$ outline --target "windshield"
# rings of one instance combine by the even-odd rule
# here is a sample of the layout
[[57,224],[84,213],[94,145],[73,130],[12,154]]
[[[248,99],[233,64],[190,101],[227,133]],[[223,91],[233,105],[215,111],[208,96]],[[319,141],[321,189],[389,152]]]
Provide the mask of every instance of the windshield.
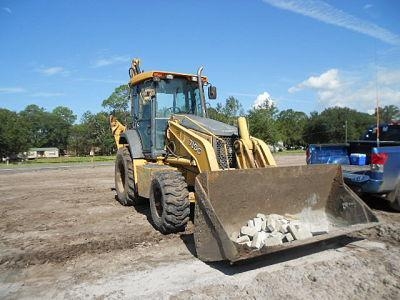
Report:
[[[379,131],[380,129],[380,140],[383,141],[400,141],[400,125],[381,125]],[[362,138],[364,140],[376,140],[377,138],[377,131],[376,126],[374,126],[367,131]]]
[[156,117],[161,118],[168,118],[172,114],[187,114],[202,115],[202,108],[198,86],[197,82],[192,82],[182,78],[175,78],[171,80],[161,80],[156,83],[156,93],[157,100],[156,113]]

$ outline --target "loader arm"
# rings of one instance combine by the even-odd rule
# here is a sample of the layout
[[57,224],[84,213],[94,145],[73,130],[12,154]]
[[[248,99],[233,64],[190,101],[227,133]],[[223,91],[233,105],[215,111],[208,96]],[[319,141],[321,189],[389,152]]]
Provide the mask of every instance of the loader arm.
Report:
[[[197,134],[193,131],[179,124],[177,120],[172,119],[168,121],[167,137],[167,141],[175,143],[177,146],[181,145],[191,157],[192,160],[194,160],[194,165],[198,167],[199,172],[210,171],[215,171],[220,170],[216,156],[212,145],[209,141]],[[176,157],[175,160],[183,159],[182,158]]]
[[249,133],[247,123],[245,117],[238,117],[238,126],[240,139],[237,140],[234,145],[235,149],[238,166],[239,169],[259,168],[271,166],[276,166],[276,163],[267,145],[261,140],[250,136]]

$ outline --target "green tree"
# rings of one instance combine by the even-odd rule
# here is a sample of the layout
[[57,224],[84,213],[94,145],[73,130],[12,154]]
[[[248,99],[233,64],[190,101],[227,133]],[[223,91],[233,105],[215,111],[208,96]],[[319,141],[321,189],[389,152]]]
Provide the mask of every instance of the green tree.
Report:
[[[379,109],[380,113],[379,115],[380,117],[380,121],[384,123],[388,123],[396,119],[400,118],[400,108],[397,106],[393,105],[389,105],[388,106],[384,106],[384,107]],[[376,116],[376,111],[375,114]]]
[[43,129],[42,127],[44,122],[45,116],[45,109],[33,104],[26,106],[19,114],[23,123],[27,126],[29,133],[29,144],[33,147],[41,147],[44,143],[45,138],[43,133]]
[[[109,117],[108,113],[104,112],[100,112],[96,114],[92,114],[91,112],[85,112],[82,118],[81,127],[75,129],[75,134],[79,133],[84,136],[83,147],[80,147],[85,151],[89,150],[93,147],[98,148],[101,154],[111,154],[115,149],[115,145],[113,137],[111,133],[109,122]],[[79,141],[79,137],[74,134],[74,139]],[[89,152],[85,153],[88,154]]]
[[70,133],[71,135],[71,130],[73,125],[76,120],[76,115],[74,115],[72,110],[67,107],[61,106],[57,106],[51,113],[47,122],[49,127],[48,133],[49,133],[47,144],[50,146],[52,145],[59,148],[62,152],[66,152],[68,145],[68,141]]
[[305,126],[303,135],[304,139],[307,143],[328,143],[330,138],[329,133],[329,125],[318,113],[318,112],[313,111],[315,112],[311,112],[310,117],[308,120],[307,124]]
[[44,109],[36,105],[32,104],[27,106],[24,110],[22,110],[19,114],[23,123],[27,126],[29,133],[29,142],[30,146],[35,147],[42,147],[46,145],[48,141],[47,126],[49,116]]
[[29,133],[28,129],[26,125],[20,117],[15,112],[5,109],[0,109],[0,158],[3,157],[12,156],[18,154],[18,153],[27,151],[29,147],[29,141],[28,137]]
[[130,90],[128,85],[121,85],[115,89],[113,93],[106,99],[102,101],[102,106],[108,114],[112,114],[116,116],[120,121],[126,124],[130,123],[130,101],[129,94]]
[[90,128],[89,128],[87,124],[76,124],[72,126],[70,134],[68,138],[68,147],[69,151],[75,155],[81,156],[82,155],[88,155],[93,145]]
[[275,144],[279,139],[279,133],[276,119],[278,111],[275,105],[267,101],[261,105],[257,107],[253,107],[248,113],[247,117],[249,125],[250,133],[251,135],[261,139],[266,142],[270,144]]
[[69,108],[61,106],[56,107],[52,112],[48,112],[43,108],[41,108],[33,104],[27,106],[24,110],[19,113],[21,119],[28,129],[29,133],[29,144],[33,147],[58,147],[62,153],[67,150],[68,143],[68,139],[72,126],[76,119],[76,117]]
[[305,145],[304,136],[304,129],[307,124],[308,119],[307,115],[303,112],[295,111],[290,109],[279,112],[277,119],[277,125],[279,132],[280,137],[286,146],[300,146]]
[[223,106],[221,103],[217,103],[216,108],[208,108],[208,114],[210,118],[220,121],[227,124],[234,125],[235,125],[237,121],[237,117],[244,114],[242,106],[240,102],[236,97],[230,96],[225,100],[225,104]]
[[224,115],[217,110],[219,103],[217,104],[217,108],[213,108],[211,107],[207,108],[208,117],[214,120],[215,120],[226,123],[226,119]]
[[347,140],[359,139],[362,134],[370,125],[374,123],[374,117],[368,114],[359,112],[350,108],[342,107],[335,107],[326,109],[319,114],[314,112],[312,113],[306,126],[304,134],[305,140],[309,143],[343,143],[346,139],[346,130],[347,132]]
[[59,118],[66,124],[70,126],[72,126],[76,120],[77,118],[77,117],[70,108],[63,106],[57,106],[57,107],[53,109],[52,113]]

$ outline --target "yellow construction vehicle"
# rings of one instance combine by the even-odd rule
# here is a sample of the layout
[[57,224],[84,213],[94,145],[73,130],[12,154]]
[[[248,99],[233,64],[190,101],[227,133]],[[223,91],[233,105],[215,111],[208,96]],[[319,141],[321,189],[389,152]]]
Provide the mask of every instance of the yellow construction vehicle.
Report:
[[[139,59],[134,59],[129,70],[130,79],[129,83],[133,122],[127,126],[120,123],[114,116],[110,116],[110,123],[117,147],[115,170],[115,184],[118,199],[122,205],[131,205],[149,199],[153,225],[164,234],[183,231],[190,217],[190,203],[195,201],[194,222],[194,236],[198,258],[207,261],[228,260],[232,262],[330,238],[376,224],[377,219],[365,204],[343,183],[340,166],[317,166],[277,167],[269,148],[262,140],[250,136],[245,118],[239,117],[236,127],[207,118],[207,111],[204,87],[208,85],[208,99],[215,99],[217,90],[202,73],[202,67],[194,74],[159,71],[141,72]],[[258,213],[286,215],[296,219],[316,218],[329,224],[330,230],[324,234],[275,246],[256,249],[235,242],[230,236]]]

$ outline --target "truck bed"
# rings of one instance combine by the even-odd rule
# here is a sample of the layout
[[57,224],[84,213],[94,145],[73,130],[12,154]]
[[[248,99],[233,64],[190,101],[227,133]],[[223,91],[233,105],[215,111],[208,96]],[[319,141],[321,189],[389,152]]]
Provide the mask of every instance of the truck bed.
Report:
[[[380,147],[373,147],[377,143],[368,141],[351,142],[348,144],[313,144],[309,145],[307,161],[308,164],[341,164],[345,183],[352,187],[359,192],[373,194],[385,194],[394,190],[400,181],[400,146],[391,146],[394,144],[398,144],[398,142],[384,142],[380,143]],[[367,160],[365,165],[350,165],[349,157],[351,153],[361,153],[366,154]],[[372,155],[378,156],[382,155],[386,157],[384,161],[376,163],[376,168],[371,169],[371,159]]]
[[358,166],[360,165],[342,165],[342,170],[345,172],[356,172],[369,171],[370,169],[370,165]]

